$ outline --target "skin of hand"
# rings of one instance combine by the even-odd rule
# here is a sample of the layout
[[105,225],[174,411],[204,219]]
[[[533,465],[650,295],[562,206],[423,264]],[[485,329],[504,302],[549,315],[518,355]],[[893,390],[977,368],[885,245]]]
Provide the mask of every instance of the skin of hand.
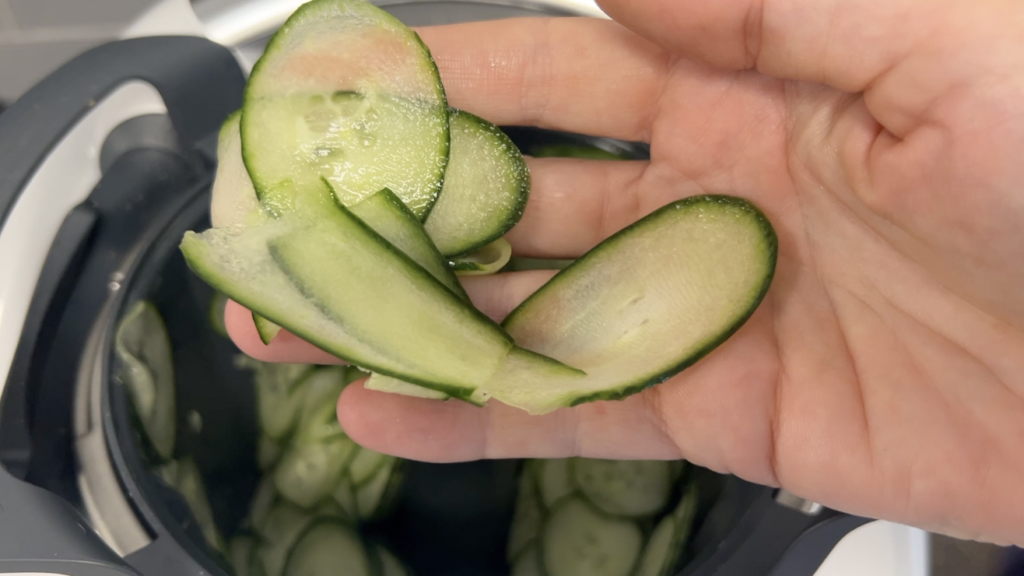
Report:
[[[535,418],[493,401],[486,409],[378,393],[350,385],[339,401],[339,418],[353,438],[371,448],[418,460],[443,461],[512,457],[680,458],[755,482],[782,487],[833,508],[972,539],[1024,545],[1024,265],[1024,3],[1008,0],[606,0],[601,5],[613,19],[531,19],[419,29],[436,58],[451,104],[504,125],[532,125],[651,143],[650,163],[530,158],[534,187],[523,221],[507,236],[519,256],[577,257],[606,237],[673,199],[706,192],[747,196],[765,211],[780,236],[778,271],[766,300],[742,329],[717,350],[670,381],[622,401],[593,403]],[[244,352],[268,361],[331,362],[332,358],[285,332],[270,347],[260,344],[248,313],[232,302],[227,311],[228,330]],[[552,275],[536,271],[464,279],[478,308],[499,320]]]

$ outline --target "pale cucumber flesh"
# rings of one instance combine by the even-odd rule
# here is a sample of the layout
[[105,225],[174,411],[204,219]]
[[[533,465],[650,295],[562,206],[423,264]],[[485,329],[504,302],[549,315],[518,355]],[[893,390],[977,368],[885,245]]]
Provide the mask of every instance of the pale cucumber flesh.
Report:
[[635,524],[626,520],[619,520],[603,517],[579,499],[572,498],[566,500],[553,510],[545,526],[541,548],[543,565],[546,573],[561,576],[629,576],[637,564],[643,544],[643,534]]

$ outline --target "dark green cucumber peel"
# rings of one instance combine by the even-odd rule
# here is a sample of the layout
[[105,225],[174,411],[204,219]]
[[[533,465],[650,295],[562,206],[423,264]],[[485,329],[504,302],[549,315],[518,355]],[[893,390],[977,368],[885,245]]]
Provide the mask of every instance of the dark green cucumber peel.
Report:
[[[665,381],[697,362],[733,335],[749,318],[761,303],[773,279],[777,258],[778,242],[773,227],[761,211],[747,200],[725,195],[700,195],[683,199],[664,206],[610,237],[589,252],[560,271],[546,284],[511,312],[502,324],[518,343],[517,327],[524,324],[525,314],[534,303],[596,258],[615,247],[630,235],[674,211],[685,210],[702,205],[724,207],[743,213],[756,225],[761,234],[765,261],[762,281],[753,286],[749,302],[729,323],[695,350],[673,364],[648,374],[639,374],[633,381],[608,389],[580,395],[564,406],[574,406],[598,400],[619,400]],[[587,372],[587,366],[578,367]],[[563,362],[567,360],[555,358]]]

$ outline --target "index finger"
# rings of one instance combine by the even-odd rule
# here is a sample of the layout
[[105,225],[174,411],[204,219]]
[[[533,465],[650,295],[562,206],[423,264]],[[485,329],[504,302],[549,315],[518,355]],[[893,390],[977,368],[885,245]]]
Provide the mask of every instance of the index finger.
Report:
[[628,140],[646,140],[653,109],[665,80],[668,63],[668,53],[612,21],[594,18],[528,18],[478,22],[416,29],[437,62],[450,105],[478,115],[498,125],[526,125]]

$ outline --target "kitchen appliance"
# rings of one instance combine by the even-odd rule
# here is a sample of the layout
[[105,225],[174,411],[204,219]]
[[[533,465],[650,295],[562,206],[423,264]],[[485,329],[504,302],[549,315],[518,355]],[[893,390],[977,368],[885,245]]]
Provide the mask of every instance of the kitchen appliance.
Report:
[[[301,2],[296,0],[166,0],[157,4],[124,32],[124,38],[88,51],[50,75],[0,116],[0,407],[0,574],[65,574],[70,576],[231,574],[207,549],[181,498],[142,468],[123,389],[114,383],[113,331],[118,320],[139,297],[154,300],[167,320],[179,375],[179,420],[197,415],[203,426],[183,426],[178,441],[192,451],[207,478],[218,521],[229,527],[238,521],[254,485],[255,470],[243,447],[253,438],[249,383],[228,365],[234,349],[209,331],[205,306],[212,292],[186,270],[176,247],[184,230],[206,227],[217,130],[227,114],[240,106],[244,78],[271,34]],[[709,488],[681,576],[717,575],[774,576],[927,575],[927,538],[922,531],[837,513],[784,492],[709,473],[700,480]],[[480,462],[446,466],[412,465],[408,491],[397,513],[407,520],[397,546],[420,574],[501,574],[500,553],[514,495],[509,462]],[[534,15],[604,16],[590,0],[381,0],[377,3],[410,25]],[[453,555],[444,547],[453,534],[477,539],[471,547],[460,541],[461,562],[441,562]],[[590,143],[643,155],[643,146],[589,139]],[[518,131],[520,141],[533,133]]]

